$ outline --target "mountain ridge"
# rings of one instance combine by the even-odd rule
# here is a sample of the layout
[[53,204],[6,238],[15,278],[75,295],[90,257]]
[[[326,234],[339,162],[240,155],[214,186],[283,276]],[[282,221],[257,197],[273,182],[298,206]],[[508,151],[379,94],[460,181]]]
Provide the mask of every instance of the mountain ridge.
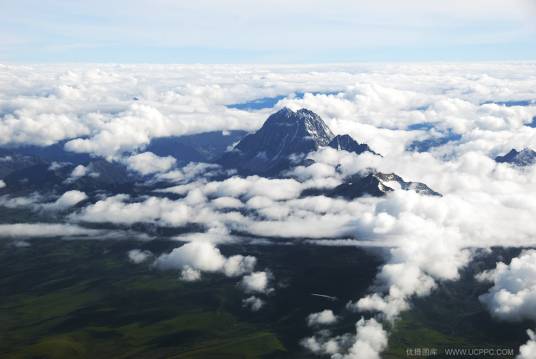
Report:
[[222,156],[218,162],[225,167],[234,167],[244,174],[257,174],[274,175],[296,164],[295,159],[314,151],[322,147],[329,147],[359,154],[367,151],[376,154],[367,144],[360,144],[347,134],[335,136],[321,117],[312,111],[304,108],[297,111],[285,107],[269,116],[260,129],[244,137],[233,149]]
[[530,166],[536,163],[536,151],[529,148],[525,148],[520,151],[513,149],[505,155],[497,156],[495,159],[496,162],[501,163],[507,163],[515,165],[521,167]]

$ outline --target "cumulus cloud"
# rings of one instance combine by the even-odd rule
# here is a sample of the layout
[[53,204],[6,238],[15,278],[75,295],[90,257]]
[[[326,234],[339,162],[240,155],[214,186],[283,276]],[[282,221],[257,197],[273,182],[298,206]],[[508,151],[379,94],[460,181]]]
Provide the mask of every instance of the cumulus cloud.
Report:
[[[175,200],[159,197],[145,197],[133,199],[128,195],[117,195],[105,198],[87,206],[69,217],[73,220],[83,222],[106,223],[113,223],[125,225],[136,223],[152,223],[156,225],[167,227],[182,227],[192,223],[201,225],[206,228],[206,232],[197,234],[197,237],[202,236],[213,241],[224,241],[229,238],[227,226],[236,227],[247,222],[246,218],[239,212],[225,210],[220,213],[221,203],[213,206],[208,204],[208,200],[200,188],[192,187],[184,198]],[[194,237],[194,233],[183,236],[182,240],[191,240],[186,237]]]
[[13,197],[6,195],[0,197],[0,205],[9,208],[29,207],[33,206],[37,207],[38,203],[43,200],[43,197],[37,193],[33,193],[27,196]]
[[[201,190],[207,195],[222,197],[242,197],[246,200],[256,196],[264,196],[273,200],[280,200],[291,199],[297,197],[303,188],[300,183],[293,179],[272,179],[255,176],[251,176],[244,178],[235,176],[221,181],[215,181],[204,184]],[[169,187],[160,191],[181,194],[187,193],[192,188],[192,184]]]
[[197,281],[201,279],[201,271],[194,269],[187,265],[186,264],[181,271],[180,275],[180,279],[187,282],[193,282]]
[[148,251],[149,250],[131,249],[133,250],[128,251],[127,255],[130,261],[135,264],[139,264],[144,262],[151,258],[153,256],[152,252]]
[[374,319],[365,320],[360,318],[356,325],[356,334],[355,341],[347,353],[342,358],[349,359],[373,359],[380,358],[380,354],[387,346],[387,334],[380,323],[379,323]]
[[312,327],[322,325],[327,325],[335,323],[338,319],[334,314],[332,310],[327,309],[320,312],[310,314],[307,318],[307,324]]
[[481,302],[488,308],[492,315],[499,319],[511,321],[520,321],[526,319],[536,320],[536,250],[529,250],[524,252],[518,257],[513,259],[509,265],[499,262],[494,270],[482,273],[477,276],[478,279],[492,281],[494,285],[490,288],[489,292],[480,297]]
[[321,332],[315,336],[303,339],[300,344],[312,352],[321,355],[331,355],[332,358],[351,359],[380,359],[380,354],[387,346],[387,334],[380,323],[373,319],[366,320],[362,318],[356,323],[356,334],[347,334],[334,337],[330,337],[328,332]]
[[246,275],[242,278],[241,285],[245,292],[250,293],[268,293],[273,289],[269,288],[270,274],[264,271],[260,272],[254,272],[250,274]]
[[147,175],[155,173],[166,172],[170,170],[176,163],[176,159],[170,156],[165,157],[161,157],[154,154],[150,152],[144,152],[139,154],[131,156],[126,159],[126,163],[128,168],[139,173],[143,175]]
[[535,358],[536,356],[536,336],[534,332],[535,331],[529,330],[527,332],[529,337],[529,341],[525,344],[520,347],[519,350],[519,355],[515,358],[518,359],[528,359]]
[[129,224],[140,222],[156,222],[165,225],[182,225],[188,222],[191,211],[188,205],[175,201],[164,198],[150,197],[140,202],[135,202],[129,203],[129,195],[116,195],[111,197],[106,198],[84,208],[78,213],[72,217],[78,221],[93,222]]
[[[85,176],[97,177],[100,175],[96,172],[92,172],[91,170],[91,166],[77,165],[72,171],[70,175],[65,181],[65,183],[72,183]],[[57,168],[58,165],[55,161],[50,167],[51,170],[55,168]]]
[[2,117],[0,123],[0,144],[22,144],[51,145],[58,141],[68,138],[85,135],[88,133],[88,127],[81,121],[77,119],[73,120],[65,113],[35,113],[33,109],[23,108],[7,114]]
[[303,347],[315,354],[320,355],[340,355],[340,351],[346,346],[347,346],[351,339],[350,335],[332,338],[329,338],[325,335],[323,336],[316,336],[305,338],[300,342]]
[[497,164],[486,155],[470,151],[457,157],[445,159],[435,158],[433,154],[409,154],[404,152],[384,158],[338,152],[324,148],[311,156],[316,162],[337,170],[297,168],[292,174],[305,181],[326,176],[336,179],[371,166],[386,172],[394,171],[407,177],[411,175],[446,194],[441,200],[418,195],[412,192],[395,192],[384,198],[367,201],[363,199],[354,208],[356,220],[352,224],[357,237],[368,243],[379,242],[392,248],[386,250],[387,264],[382,267],[376,279],[375,292],[349,304],[350,309],[379,312],[387,319],[394,320],[400,312],[409,308],[412,297],[428,295],[435,287],[438,280],[456,280],[460,269],[471,259],[471,251],[466,247],[485,247],[516,244],[533,245],[536,228],[529,224],[534,208],[522,199],[526,193],[535,191],[533,171],[523,172]]
[[0,180],[0,189],[5,188],[7,186],[5,182],[2,180]]
[[61,211],[70,208],[87,199],[88,197],[85,193],[77,190],[72,190],[64,193],[54,201],[50,203],[49,199],[37,193],[33,193],[27,196],[13,197],[6,195],[0,197],[0,205],[9,208],[14,208],[29,207],[37,211],[41,210],[52,211]]
[[81,202],[87,199],[88,197],[86,193],[76,190],[73,190],[63,193],[55,202],[43,204],[42,207],[47,210],[63,210],[71,207],[76,205]]
[[256,312],[260,310],[265,304],[265,302],[261,299],[255,296],[251,296],[247,298],[245,298],[242,302],[242,306],[254,312]]
[[121,153],[134,150],[150,142],[151,137],[157,137],[166,136],[170,131],[171,126],[169,118],[165,116],[157,109],[147,105],[133,104],[113,120],[103,122],[100,126],[99,131],[89,138],[80,138],[69,141],[65,147],[70,151],[82,153],[91,153],[110,158]]
[[256,258],[251,256],[234,255],[230,257],[226,257],[222,255],[219,249],[215,247],[212,243],[204,241],[193,241],[176,248],[169,253],[160,255],[153,264],[157,267],[164,270],[177,269],[182,269],[182,278],[192,278],[199,279],[200,272],[220,272],[229,277],[237,277],[252,271],[256,264]]
[[87,169],[86,167],[82,165],[79,165],[75,167],[71,173],[70,177],[73,179],[76,179],[85,176],[87,173]]
[[235,198],[231,197],[218,197],[212,201],[212,203],[216,208],[220,208],[224,209],[225,208],[240,208],[244,206],[242,202],[239,200]]
[[226,260],[219,250],[210,243],[206,242],[191,242],[183,245],[183,246],[176,248],[169,253],[159,256],[154,265],[162,269],[175,269],[187,266],[209,272],[214,272],[222,270]]
[[223,266],[223,271],[226,276],[231,277],[235,277],[240,276],[246,273],[250,273],[254,268],[256,264],[256,258],[251,256],[246,256],[236,255],[230,257],[226,259],[225,263]]

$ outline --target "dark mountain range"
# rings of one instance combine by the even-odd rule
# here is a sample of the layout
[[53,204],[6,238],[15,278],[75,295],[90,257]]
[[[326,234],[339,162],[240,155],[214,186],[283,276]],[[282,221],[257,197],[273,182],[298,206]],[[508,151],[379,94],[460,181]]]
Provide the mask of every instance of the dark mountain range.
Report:
[[524,166],[528,166],[532,165],[536,163],[536,151],[526,148],[520,151],[513,149],[508,153],[502,156],[497,156],[495,159],[496,162],[501,163],[507,163],[522,167]]
[[[223,155],[228,148],[242,139],[248,132],[238,131],[216,131],[190,135],[154,138],[145,149],[159,156],[171,156],[177,159],[179,165],[191,162],[212,162]],[[8,148],[0,148],[0,179],[17,169],[21,169],[39,163],[48,163],[55,162],[87,165],[93,159],[89,154],[66,151],[64,147],[68,139],[48,146],[40,146],[30,145]]]
[[425,184],[420,182],[405,181],[403,178],[393,173],[387,174],[376,172],[371,174],[378,179],[382,184],[384,186],[394,186],[389,183],[398,183],[400,189],[408,191],[409,190],[414,191],[420,194],[432,196],[442,196],[441,194],[433,190]]
[[15,171],[2,178],[7,185],[2,191],[11,193],[35,191],[55,191],[60,192],[75,189],[88,192],[97,190],[124,191],[128,191],[136,181],[138,177],[128,171],[124,165],[116,162],[109,162],[103,159],[95,159],[87,164],[84,175],[76,177],[72,176],[73,171],[77,166],[73,164],[63,164],[55,165],[45,162],[39,162]]
[[86,153],[77,153],[64,150],[65,143],[69,140],[64,140],[48,146],[37,146],[33,145],[18,147],[12,150],[18,154],[32,156],[46,162],[67,162],[75,164],[86,164],[91,160],[91,156]]
[[365,173],[357,173],[346,178],[342,184],[332,189],[311,189],[303,192],[301,196],[324,195],[330,197],[341,197],[347,199],[353,199],[368,195],[376,197],[380,197],[399,188],[406,191],[411,190],[423,195],[438,196],[442,196],[441,194],[431,189],[425,184],[418,182],[407,182],[401,177],[393,173],[389,174],[382,173],[372,170]]
[[[101,158],[93,158],[88,154],[80,154],[64,150],[65,140],[52,145],[39,147],[34,145],[8,148],[0,148],[0,179],[6,183],[7,187],[0,189],[2,193],[47,189],[78,189],[83,190],[124,188],[140,179],[122,164],[117,162],[109,162]],[[246,135],[245,131],[216,131],[199,134],[173,137],[156,138],[152,140],[145,150],[150,151],[160,156],[172,156],[176,158],[179,166],[192,162],[210,162],[219,157],[230,147]],[[85,165],[88,174],[79,178],[68,180],[72,171],[78,165]]]
[[352,199],[368,195],[378,197],[385,195],[385,194],[394,190],[390,187],[385,185],[378,177],[373,174],[354,174],[346,179],[344,183],[327,192],[326,195],[330,197],[342,197],[346,199]]
[[38,164],[38,163],[43,162],[36,157],[17,153],[15,151],[4,149],[0,149],[0,179],[2,179],[14,172],[22,169],[28,167]]
[[172,137],[154,138],[145,149],[159,156],[171,156],[175,158],[180,166],[192,162],[212,162],[220,157],[233,145],[238,142],[247,135],[246,131],[227,131],[229,132],[216,131],[197,134]]

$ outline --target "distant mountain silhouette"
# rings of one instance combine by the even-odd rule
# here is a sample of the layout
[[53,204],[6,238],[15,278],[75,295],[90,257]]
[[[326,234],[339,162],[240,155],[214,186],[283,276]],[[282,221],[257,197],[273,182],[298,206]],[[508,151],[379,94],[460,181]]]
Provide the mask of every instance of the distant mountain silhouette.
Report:
[[12,150],[6,149],[0,149],[0,179],[4,178],[14,172],[22,169],[28,167],[35,165],[42,162],[40,159],[34,156],[20,154]]
[[328,146],[338,150],[343,150],[354,153],[359,154],[366,152],[371,152],[372,154],[379,155],[371,149],[367,144],[361,144],[356,141],[349,135],[345,134],[346,135],[338,135],[334,137],[328,145]]
[[122,164],[117,162],[109,162],[103,159],[95,159],[86,164],[86,174],[76,178],[70,176],[77,165],[73,164],[63,164],[55,165],[45,162],[39,162],[15,171],[4,177],[3,180],[7,185],[4,191],[9,193],[39,191],[44,192],[54,191],[59,192],[75,189],[88,192],[99,190],[122,191],[129,191],[139,177],[128,171],[126,167]]
[[496,162],[501,163],[507,163],[522,167],[527,166],[533,165],[536,161],[536,151],[526,148],[520,151],[513,149],[508,153],[502,156],[497,156],[495,159]]
[[47,162],[69,162],[75,164],[82,164],[87,163],[91,160],[91,156],[86,153],[77,153],[68,151],[64,149],[64,145],[70,140],[64,140],[48,146],[44,146],[28,145],[15,148],[14,151],[19,154],[33,156]]
[[213,131],[204,133],[189,135],[168,137],[154,138],[145,149],[159,156],[170,156],[174,157],[179,165],[183,165],[192,162],[212,162],[222,156],[228,148],[238,142],[248,134],[244,131],[229,131],[225,132],[219,131]]

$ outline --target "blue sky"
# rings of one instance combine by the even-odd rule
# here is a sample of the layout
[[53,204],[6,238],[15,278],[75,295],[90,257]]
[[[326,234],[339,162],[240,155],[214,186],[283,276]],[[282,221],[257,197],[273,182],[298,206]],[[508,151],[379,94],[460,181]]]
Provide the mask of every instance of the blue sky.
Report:
[[293,1],[271,0],[201,0],[193,1],[151,0],[95,0],[91,1],[51,0],[44,1],[30,0],[0,0],[0,63],[112,62],[123,63],[311,63],[377,61],[455,61],[536,60],[536,6],[533,0],[378,0],[372,1],[350,0],[297,0]]

